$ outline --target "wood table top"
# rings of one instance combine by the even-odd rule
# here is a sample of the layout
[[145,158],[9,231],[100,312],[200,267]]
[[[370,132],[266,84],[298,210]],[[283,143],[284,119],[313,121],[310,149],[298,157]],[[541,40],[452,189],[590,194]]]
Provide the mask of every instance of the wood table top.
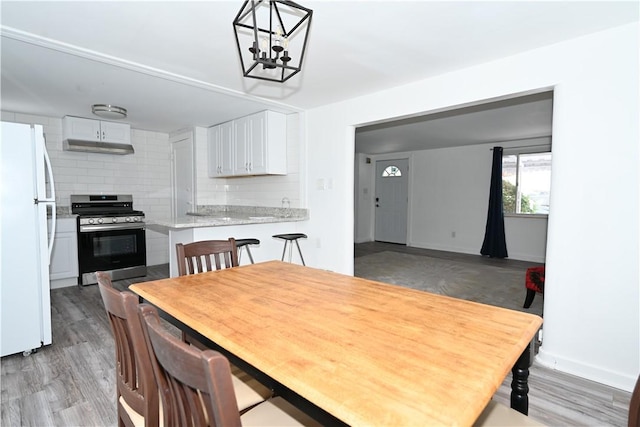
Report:
[[131,285],[130,289],[154,305],[329,413],[350,425],[471,425],[488,403],[542,324],[539,316],[278,261],[271,261],[236,268]]

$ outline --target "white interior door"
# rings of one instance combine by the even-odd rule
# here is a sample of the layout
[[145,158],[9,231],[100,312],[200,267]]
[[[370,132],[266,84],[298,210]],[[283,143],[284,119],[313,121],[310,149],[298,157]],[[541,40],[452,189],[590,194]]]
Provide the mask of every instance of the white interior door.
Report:
[[396,159],[394,160],[384,160],[376,161],[376,173],[375,186],[376,190],[375,205],[375,241],[406,244],[408,201],[408,159]]
[[193,148],[193,136],[190,132],[187,137],[185,134],[183,139],[178,139],[172,143],[172,170],[173,182],[174,216],[185,216],[187,212],[195,211],[194,165]]

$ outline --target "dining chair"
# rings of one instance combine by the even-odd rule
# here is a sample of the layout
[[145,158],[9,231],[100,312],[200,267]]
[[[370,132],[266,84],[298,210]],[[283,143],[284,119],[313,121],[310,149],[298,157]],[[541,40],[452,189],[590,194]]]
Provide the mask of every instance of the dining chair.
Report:
[[178,269],[179,276],[217,270],[224,268],[236,267],[239,265],[238,258],[237,247],[234,237],[227,240],[208,240],[195,242],[186,244],[178,243],[176,245]]
[[[176,243],[178,270],[180,276],[239,266],[236,241],[233,237],[227,240],[208,240],[195,242],[187,244]],[[242,411],[273,396],[272,390],[264,386],[258,381],[234,366],[232,378],[236,392],[236,397]],[[208,348],[196,338],[182,330],[182,341],[203,350]]]
[[[227,240],[209,240],[199,241],[187,244],[177,243],[176,246],[178,269],[179,276],[182,276],[227,268],[235,267],[239,266],[239,262],[237,245],[234,237]],[[182,335],[183,341],[196,345],[201,349],[207,348],[193,337],[183,331]]]
[[233,390],[233,385],[229,361],[221,354],[212,350],[200,350],[181,341],[172,335],[162,326],[156,309],[149,304],[141,304],[138,309],[147,346],[152,357],[152,366],[163,403],[165,425],[180,426],[239,426],[243,425],[286,426],[320,426],[316,421],[280,397],[273,398],[257,405],[241,415],[238,410],[238,405]]
[[138,302],[138,296],[128,291],[121,292],[113,288],[110,275],[105,272],[97,272],[96,276],[115,342],[116,360],[116,391],[118,422],[119,426],[140,426],[155,427],[159,425],[159,396],[153,372],[151,366],[151,359],[144,338],[140,321],[137,310]]

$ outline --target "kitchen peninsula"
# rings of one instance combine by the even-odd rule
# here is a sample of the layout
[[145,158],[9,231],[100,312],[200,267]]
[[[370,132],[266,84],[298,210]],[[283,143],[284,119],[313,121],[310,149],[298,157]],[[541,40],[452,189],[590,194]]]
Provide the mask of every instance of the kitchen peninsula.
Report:
[[[198,206],[197,211],[181,216],[163,219],[147,220],[147,226],[151,229],[169,236],[170,277],[178,276],[175,245],[179,243],[189,243],[202,240],[237,238],[255,238],[260,240],[260,245],[250,248],[255,262],[281,259],[283,249],[282,240],[273,239],[273,235],[283,233],[302,232],[301,223],[309,219],[308,209],[258,207],[250,206],[227,206]],[[247,256],[242,256],[241,261],[242,265],[250,262]],[[304,251],[305,241],[300,241]]]

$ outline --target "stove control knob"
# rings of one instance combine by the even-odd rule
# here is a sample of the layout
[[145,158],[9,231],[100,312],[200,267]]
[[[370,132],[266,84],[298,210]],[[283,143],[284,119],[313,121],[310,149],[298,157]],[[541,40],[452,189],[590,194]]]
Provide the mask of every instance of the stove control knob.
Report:
[[139,218],[138,217],[134,217],[133,220],[134,222],[138,222],[139,220]]
[[116,217],[113,217],[112,219],[112,223],[117,223],[118,221]]
[[132,221],[131,217],[128,217],[124,220],[127,222],[131,222]]
[[89,220],[88,218],[88,223],[90,224],[94,224],[94,219],[90,218]]
[[102,224],[103,223],[103,219],[101,218],[100,218],[97,220],[99,224]]

